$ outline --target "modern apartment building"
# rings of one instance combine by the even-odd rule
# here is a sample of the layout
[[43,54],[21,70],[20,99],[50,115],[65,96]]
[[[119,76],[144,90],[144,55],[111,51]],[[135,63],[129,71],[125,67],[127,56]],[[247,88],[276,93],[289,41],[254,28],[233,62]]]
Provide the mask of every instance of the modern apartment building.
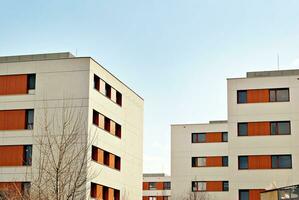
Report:
[[154,174],[153,173],[151,174],[143,174],[143,200],[170,200],[171,198],[171,177],[166,175],[162,173],[158,173]]
[[171,126],[171,161],[172,193],[173,197],[183,196],[192,191],[202,195],[206,195],[213,199],[219,199],[260,200],[260,193],[266,189],[299,183],[299,146],[297,142],[299,138],[299,70],[281,70],[283,71],[249,72],[246,77],[228,79],[227,97],[228,111],[228,121],[213,121],[208,124],[180,124]]
[[91,147],[88,151],[88,160],[84,170],[87,176],[90,172],[98,175],[88,178],[85,188],[86,194],[86,199],[102,199],[107,200],[142,199],[142,174],[143,134],[143,99],[107,70],[90,57],[76,57],[68,53],[56,53],[54,54],[46,54],[0,57],[0,191],[16,186],[23,192],[29,189],[34,176],[28,176],[28,171],[35,171],[40,161],[38,156],[37,139],[41,125],[40,120],[43,116],[44,110],[62,112],[64,108],[64,103],[68,102],[68,107],[81,110],[81,114],[84,119],[85,128],[81,134],[83,143],[91,143]]

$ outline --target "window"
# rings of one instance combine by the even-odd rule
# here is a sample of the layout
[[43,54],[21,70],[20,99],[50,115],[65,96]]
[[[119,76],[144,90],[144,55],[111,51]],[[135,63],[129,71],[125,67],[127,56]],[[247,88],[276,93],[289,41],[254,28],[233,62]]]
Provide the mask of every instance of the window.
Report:
[[223,181],[223,191],[229,191],[229,182],[227,181]]
[[248,156],[239,156],[239,169],[248,169]]
[[239,190],[239,200],[249,200],[249,190]]
[[275,169],[291,169],[292,167],[292,159],[291,155],[273,155],[272,158],[272,168]]
[[109,166],[110,157],[108,152],[104,151],[104,165]]
[[120,170],[121,168],[121,160],[119,156],[115,156],[115,169]]
[[116,103],[121,106],[122,106],[122,94],[121,93],[117,91],[116,94]]
[[222,132],[222,142],[228,142],[228,133],[226,132]]
[[171,182],[164,182],[163,185],[163,189],[166,190],[170,190],[171,188]]
[[163,196],[163,200],[170,200],[169,196]]
[[289,90],[288,88],[284,88],[282,89],[270,89],[270,102],[285,102],[289,101]]
[[157,200],[157,197],[149,197],[149,200]]
[[291,134],[290,131],[290,122],[288,121],[284,122],[271,122],[271,135],[287,135]]
[[93,124],[98,126],[99,124],[99,113],[97,111],[93,110]]
[[27,166],[31,166],[32,162],[32,145],[25,145],[24,148],[24,159],[23,157],[24,161],[24,165]]
[[34,119],[34,110],[32,109],[28,109],[30,110],[26,110],[26,129],[30,129],[31,130],[33,129]]
[[116,136],[120,138],[121,138],[121,125],[120,125],[116,123],[116,127],[114,128],[116,128],[115,133]]
[[110,130],[110,119],[106,117],[105,116],[104,123],[104,129],[109,132]]
[[110,85],[106,83],[105,86],[106,94],[105,95],[109,98],[111,98],[111,86]]
[[223,156],[222,159],[222,166],[228,166],[228,156]]
[[193,192],[200,191],[206,191],[206,182],[200,181],[192,181],[192,190]]
[[237,103],[247,103],[247,91],[245,90],[239,90],[241,91],[237,91]]
[[98,90],[99,92],[99,88],[100,80],[98,76],[94,75],[94,89]]
[[28,196],[30,193],[31,183],[29,182],[22,182],[22,191],[25,196]]
[[204,157],[192,157],[192,167],[205,167],[206,165],[206,158]]
[[36,79],[36,74],[28,74],[28,90],[34,90],[35,89]]
[[248,134],[248,123],[238,123],[238,135],[241,136],[247,136]]
[[192,133],[192,143],[197,143],[206,142],[206,134],[204,133]]
[[156,190],[156,182],[149,182],[149,190]]

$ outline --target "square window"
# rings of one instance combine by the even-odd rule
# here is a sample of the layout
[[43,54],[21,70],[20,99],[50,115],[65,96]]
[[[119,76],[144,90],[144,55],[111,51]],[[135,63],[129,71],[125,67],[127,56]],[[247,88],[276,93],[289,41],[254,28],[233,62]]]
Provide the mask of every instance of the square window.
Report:
[[290,122],[278,122],[277,125],[278,123],[278,128],[277,130],[279,135],[286,135],[290,134]]
[[238,91],[237,94],[237,103],[247,103],[247,91],[245,90],[240,90],[242,91]]
[[241,136],[247,136],[248,134],[248,123],[238,123],[238,135]]
[[249,190],[239,190],[239,200],[249,200]]
[[239,169],[248,169],[248,156],[239,156]]
[[171,182],[164,182],[163,185],[163,189],[166,190],[170,190],[171,188]]
[[276,92],[276,98],[277,102],[284,102],[289,101],[289,89],[277,89]]
[[206,134],[204,133],[199,133],[198,136],[198,142],[206,142]]
[[149,182],[149,190],[156,190],[156,182]]

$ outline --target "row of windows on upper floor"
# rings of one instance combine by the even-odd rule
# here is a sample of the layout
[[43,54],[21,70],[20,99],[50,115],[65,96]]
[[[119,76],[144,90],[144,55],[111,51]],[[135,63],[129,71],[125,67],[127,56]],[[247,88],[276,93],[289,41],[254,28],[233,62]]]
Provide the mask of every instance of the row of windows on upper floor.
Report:
[[[246,155],[238,156],[238,169],[242,170],[247,169],[291,169],[292,167],[292,155],[288,154],[284,155]],[[229,166],[228,156],[209,156],[207,157],[192,157],[191,162],[192,167],[225,167]]]
[[273,89],[256,89],[242,90],[238,90],[237,93],[237,103],[239,104],[250,103],[254,103],[273,102],[286,102],[290,101],[289,90],[289,88],[277,88]]
[[[238,136],[255,136],[276,135],[290,135],[291,133],[291,122],[289,121],[262,121],[258,122],[240,122],[237,124],[238,128],[237,127]],[[194,143],[205,143],[224,142],[228,142],[228,133],[226,132],[208,132],[206,133],[192,133],[191,142]]]
[[171,199],[170,196],[143,196],[142,200],[170,200]]
[[171,188],[171,182],[167,182],[169,181],[165,182],[143,182],[143,190],[170,190]]

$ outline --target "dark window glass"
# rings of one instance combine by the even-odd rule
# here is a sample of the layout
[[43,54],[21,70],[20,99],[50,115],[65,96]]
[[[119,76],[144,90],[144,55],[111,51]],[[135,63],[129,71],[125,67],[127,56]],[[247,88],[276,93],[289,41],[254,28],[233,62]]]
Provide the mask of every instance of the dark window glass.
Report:
[[122,94],[121,93],[117,91],[116,96],[116,103],[121,106],[122,106]]
[[227,181],[223,181],[223,191],[229,191],[229,182]]
[[104,128],[106,131],[110,131],[110,119],[106,117],[104,119]]
[[292,160],[291,155],[274,155],[276,156],[272,156],[272,168],[277,169],[282,169],[286,168],[284,169],[292,168]]
[[26,129],[31,129],[29,130],[33,129],[34,119],[34,110],[32,109],[28,109],[30,110],[26,110]]
[[227,132],[223,132],[222,135],[222,142],[228,142],[228,133]]
[[105,86],[106,94],[105,95],[110,98],[111,98],[111,86],[110,85],[106,83]]
[[156,190],[156,182],[149,182],[149,190]]
[[248,123],[238,123],[238,135],[241,136],[247,136],[248,134]]
[[97,111],[93,110],[93,124],[97,125],[98,127],[99,123],[99,113]]
[[24,148],[24,165],[27,166],[31,166],[32,162],[32,145],[25,145]]
[[29,74],[28,77],[28,90],[32,90],[35,89],[36,79],[36,74]]
[[249,190],[239,190],[239,200],[249,200]]
[[115,168],[119,170],[121,169],[121,158],[117,156],[115,156]]
[[109,157],[110,157],[108,152],[104,151],[104,165],[109,166],[109,159],[110,161]]
[[247,103],[247,91],[245,90],[241,91],[238,91],[237,94],[238,97],[237,98],[238,103]]
[[116,123],[115,130],[115,135],[120,138],[121,138],[121,125],[117,124]]
[[206,134],[204,133],[199,133],[198,136],[198,142],[205,142],[206,140]]
[[239,169],[248,169],[248,156],[239,156]]
[[223,156],[222,159],[222,166],[228,166],[228,156]]
[[277,89],[276,92],[276,98],[277,102],[284,102],[289,101],[289,89]]
[[[30,197],[29,196],[30,192],[31,184],[30,182],[23,182],[22,185],[22,191],[25,197]],[[28,198],[24,198],[26,199]]]
[[272,122],[270,123],[271,127],[271,135],[276,135],[277,133],[277,123],[276,122]]
[[163,189],[166,190],[170,190],[171,188],[171,182],[164,182],[163,185]]
[[278,122],[278,133],[279,135],[283,135],[290,134],[290,122]]
[[114,190],[114,200],[120,200],[120,191],[115,189]]
[[271,88],[269,96],[270,98],[270,102],[275,102],[276,100],[276,90],[272,89]]
[[94,75],[94,88],[98,90],[99,90],[99,82],[100,80],[98,76]]

